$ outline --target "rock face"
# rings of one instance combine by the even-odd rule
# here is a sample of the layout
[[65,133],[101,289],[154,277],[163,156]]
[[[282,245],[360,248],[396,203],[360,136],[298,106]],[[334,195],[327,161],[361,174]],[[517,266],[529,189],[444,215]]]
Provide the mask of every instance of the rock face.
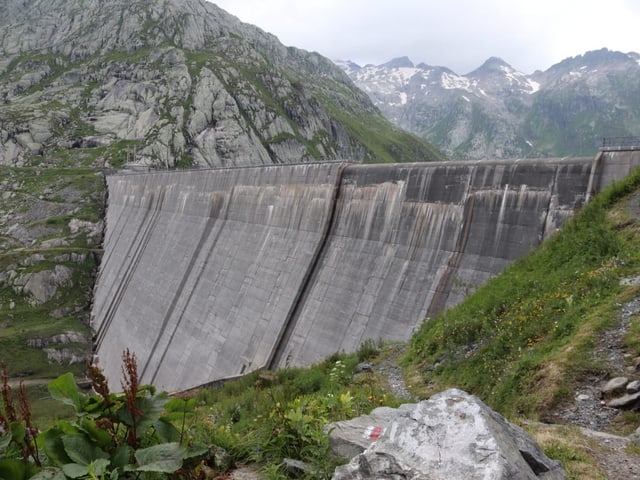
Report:
[[399,409],[396,415],[385,427],[377,440],[348,464],[337,468],[332,478],[338,480],[390,479],[394,478],[443,480],[448,479],[478,480],[482,479],[501,480],[565,479],[566,475],[560,462],[549,459],[535,442],[520,428],[510,423],[475,397],[455,388],[434,396],[410,408]]
[[360,92],[340,69],[320,55],[283,46],[274,36],[242,22],[205,0],[139,0],[130,2],[89,0],[26,1],[6,0],[0,26],[0,165],[22,165],[28,161],[60,162],[81,156],[101,158],[116,166],[125,162],[165,167],[180,165],[230,166],[301,162],[312,160],[344,158],[381,161],[428,160],[437,157],[434,149],[418,138],[398,130],[383,118],[364,93]]
[[32,304],[37,305],[43,304],[54,297],[59,287],[68,286],[70,283],[73,270],[63,265],[56,265],[54,269],[50,271],[48,270],[25,274],[14,282],[15,286],[31,297]]
[[640,381],[636,380],[631,381],[626,377],[616,377],[611,379],[600,389],[602,394],[606,401],[605,403],[607,407],[631,410],[636,410],[640,409]]
[[401,412],[410,412],[416,408],[416,404],[403,404],[397,409],[386,407],[380,407],[373,410],[367,415],[363,415],[350,420],[336,422],[328,425],[325,429],[325,433],[329,434],[330,448],[332,455],[337,458],[352,458],[362,453],[374,442],[378,439],[388,424]]
[[[101,248],[102,236],[102,222],[98,219],[103,207],[104,180],[94,168],[60,168],[27,167],[23,168],[0,166],[0,278],[0,324],[4,330],[0,341],[0,363],[14,365],[10,374],[27,378],[33,375],[54,375],[66,368],[71,363],[80,363],[72,369],[78,373],[91,353],[91,337],[87,329],[97,258]],[[44,351],[34,354],[33,349]]]

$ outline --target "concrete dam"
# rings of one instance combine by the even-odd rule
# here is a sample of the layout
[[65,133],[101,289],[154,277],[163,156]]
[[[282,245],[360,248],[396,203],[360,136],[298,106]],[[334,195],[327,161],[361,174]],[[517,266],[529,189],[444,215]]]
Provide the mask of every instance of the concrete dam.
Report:
[[122,353],[126,348],[136,354],[141,381],[168,391],[183,390],[263,368],[304,365],[316,362],[338,351],[355,351],[365,339],[407,340],[424,318],[461,301],[468,293],[524,255],[562,225],[594,193],[640,164],[640,152],[601,151],[596,158],[364,165],[337,162],[264,167],[114,175],[107,177],[108,199],[103,257],[95,289],[92,322],[97,359],[113,386],[119,386]]

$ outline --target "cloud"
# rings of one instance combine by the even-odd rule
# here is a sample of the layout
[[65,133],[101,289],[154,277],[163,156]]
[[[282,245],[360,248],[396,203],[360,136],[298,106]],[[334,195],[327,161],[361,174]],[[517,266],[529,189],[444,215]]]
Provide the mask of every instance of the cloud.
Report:
[[609,0],[605,6],[601,1],[539,0],[534,1],[492,0],[451,0],[447,2],[440,0],[348,0],[239,0],[218,0],[218,5],[246,22],[251,23],[278,36],[282,43],[318,52],[332,59],[349,59],[361,64],[371,63],[379,64],[400,56],[408,56],[415,62],[446,66],[459,73],[466,73],[478,67],[490,56],[499,56],[519,70],[530,73],[537,69],[545,69],[565,58],[603,47],[624,51],[640,51],[640,38],[635,33],[640,21],[640,4],[630,0]]

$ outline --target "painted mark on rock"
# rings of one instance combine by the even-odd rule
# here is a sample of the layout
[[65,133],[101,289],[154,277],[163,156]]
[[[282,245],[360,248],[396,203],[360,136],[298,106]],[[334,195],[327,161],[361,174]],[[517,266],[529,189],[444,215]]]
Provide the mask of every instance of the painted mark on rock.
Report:
[[365,429],[363,436],[365,438],[367,438],[373,441],[375,441],[384,433],[384,429],[382,427],[378,426],[370,426]]

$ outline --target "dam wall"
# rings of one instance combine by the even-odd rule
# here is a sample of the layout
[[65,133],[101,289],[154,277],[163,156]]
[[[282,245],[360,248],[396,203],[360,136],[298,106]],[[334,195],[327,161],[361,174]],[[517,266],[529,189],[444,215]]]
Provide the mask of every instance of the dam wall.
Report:
[[338,351],[355,351],[365,339],[407,340],[424,318],[456,303],[559,228],[594,193],[610,181],[625,176],[640,159],[602,153],[594,158],[372,165],[331,163],[108,176],[109,195],[103,258],[95,292],[92,320],[98,362],[114,387],[119,385],[122,350],[128,349],[136,354],[141,381],[169,391],[183,390],[257,369],[310,364]]
[[112,384],[119,385],[121,356],[126,347],[138,357],[138,371],[142,381],[175,390],[200,384],[212,379],[238,374],[268,363],[284,323],[306,278],[329,225],[341,164],[287,166],[108,177],[109,194],[104,244],[105,250],[95,293],[93,312],[94,341],[100,364]]

